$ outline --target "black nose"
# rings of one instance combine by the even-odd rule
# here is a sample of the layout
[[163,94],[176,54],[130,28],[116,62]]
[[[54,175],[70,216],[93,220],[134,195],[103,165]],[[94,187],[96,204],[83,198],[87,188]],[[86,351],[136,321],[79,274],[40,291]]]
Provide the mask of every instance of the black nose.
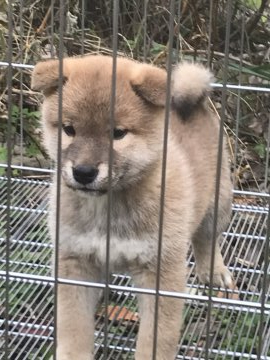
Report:
[[75,167],[73,167],[73,176],[75,180],[81,184],[85,185],[93,182],[97,176],[98,174],[98,170],[95,166],[83,165],[79,165]]

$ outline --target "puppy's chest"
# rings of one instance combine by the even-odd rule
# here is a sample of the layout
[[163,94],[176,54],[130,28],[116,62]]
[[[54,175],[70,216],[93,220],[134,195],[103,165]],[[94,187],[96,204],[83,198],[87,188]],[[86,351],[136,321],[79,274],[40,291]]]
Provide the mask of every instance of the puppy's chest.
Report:
[[133,210],[127,211],[120,209],[113,210],[111,216],[109,230],[107,224],[107,209],[98,207],[100,208],[93,208],[89,210],[83,209],[74,214],[73,220],[66,221],[63,218],[61,229],[61,248],[65,251],[79,256],[84,255],[92,257],[98,263],[102,265],[106,262],[107,242],[109,238],[110,245],[110,263],[113,269],[121,268],[123,266],[139,264],[147,264],[157,252],[156,247],[158,234],[153,224],[146,224],[140,216]]

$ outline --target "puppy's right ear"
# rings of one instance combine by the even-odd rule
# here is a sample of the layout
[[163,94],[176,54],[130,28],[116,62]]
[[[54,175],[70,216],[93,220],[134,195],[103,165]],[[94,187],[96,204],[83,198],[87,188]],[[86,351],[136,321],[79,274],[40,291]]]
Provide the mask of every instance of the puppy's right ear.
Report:
[[[53,92],[57,89],[59,82],[59,60],[51,60],[47,61],[41,62],[35,66],[32,74],[31,85],[31,89],[38,91],[43,91],[45,95],[49,94]],[[68,76],[68,71],[65,62],[63,62],[63,84],[67,80]]]

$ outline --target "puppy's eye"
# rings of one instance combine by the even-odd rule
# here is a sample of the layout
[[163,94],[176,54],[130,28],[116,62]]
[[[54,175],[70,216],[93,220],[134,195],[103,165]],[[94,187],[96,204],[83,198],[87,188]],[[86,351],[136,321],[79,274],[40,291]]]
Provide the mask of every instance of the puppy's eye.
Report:
[[115,140],[119,140],[123,138],[124,138],[128,131],[127,129],[114,128],[113,136]]
[[75,136],[75,130],[73,126],[71,125],[63,125],[63,129],[66,134],[66,135],[71,136]]

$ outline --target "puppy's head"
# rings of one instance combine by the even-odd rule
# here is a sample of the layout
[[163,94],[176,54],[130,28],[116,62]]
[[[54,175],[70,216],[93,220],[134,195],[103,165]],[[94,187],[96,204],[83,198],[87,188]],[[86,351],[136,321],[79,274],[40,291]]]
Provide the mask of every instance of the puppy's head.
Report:
[[[36,90],[42,90],[45,96],[42,110],[43,116],[44,142],[49,154],[53,160],[57,161],[59,117],[62,113],[62,139],[61,144],[62,176],[66,185],[76,190],[95,195],[105,193],[108,189],[108,185],[110,138],[110,130],[113,134],[112,171],[112,184],[113,190],[119,190],[127,187],[138,181],[148,173],[159,161],[162,148],[162,133],[164,125],[164,111],[166,92],[166,72],[162,70],[149,65],[141,64],[125,59],[117,58],[116,82],[115,95],[112,89],[112,58],[103,56],[90,56],[82,58],[70,58],[64,59],[62,64],[63,86],[59,97],[59,61],[53,60],[37,64],[34,70],[32,80],[32,88]],[[110,129],[113,105],[114,128]],[[114,96],[114,104],[111,97]]]

